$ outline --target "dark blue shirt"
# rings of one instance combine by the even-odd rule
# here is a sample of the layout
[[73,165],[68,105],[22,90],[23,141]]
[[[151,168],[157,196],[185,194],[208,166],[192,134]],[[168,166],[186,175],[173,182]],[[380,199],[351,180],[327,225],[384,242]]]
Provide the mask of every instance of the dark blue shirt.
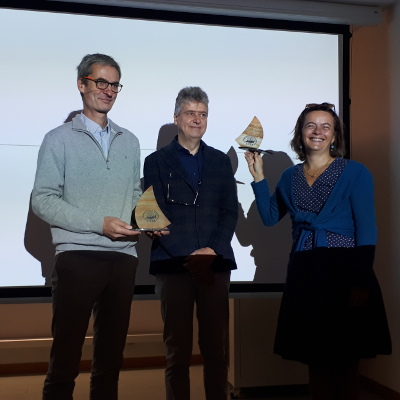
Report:
[[194,190],[197,191],[199,182],[201,181],[201,174],[203,162],[203,141],[200,142],[200,146],[197,153],[193,155],[186,149],[178,143],[177,136],[174,142],[176,148],[178,152],[179,158],[182,165],[188,174],[190,178],[191,184]]

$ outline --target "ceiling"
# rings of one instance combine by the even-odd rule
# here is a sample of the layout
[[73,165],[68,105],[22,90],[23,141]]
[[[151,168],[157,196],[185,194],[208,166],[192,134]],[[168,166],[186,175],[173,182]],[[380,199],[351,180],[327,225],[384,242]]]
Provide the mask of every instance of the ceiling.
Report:
[[57,2],[66,2],[71,1],[79,3],[128,7],[170,11],[193,12],[221,15],[252,17],[275,19],[284,19],[294,21],[300,21],[352,25],[378,25],[382,19],[382,10],[400,1],[400,0],[246,0],[245,5],[243,0],[128,0],[49,0]]
[[[369,6],[376,7],[385,8],[398,2],[398,0],[315,0],[313,1],[331,3],[343,4],[354,5]],[[308,0],[296,0],[299,1],[310,1]]]
[[[377,7],[384,8],[394,4],[400,0],[294,0],[294,2],[298,1],[317,2],[339,4],[356,5]],[[133,3],[137,3],[138,1],[132,0],[108,0],[107,3],[111,5],[119,5],[120,3],[124,3],[128,4],[132,2]],[[87,1],[83,0],[82,2],[95,3],[93,4],[100,3],[106,3],[103,1],[97,1],[91,0]],[[162,0],[158,2],[164,3],[168,3],[169,1]],[[270,0],[260,0],[266,3],[271,1]],[[147,0],[138,0],[144,4]],[[68,1],[66,0],[57,0],[60,1]],[[174,1],[170,2],[174,4]]]

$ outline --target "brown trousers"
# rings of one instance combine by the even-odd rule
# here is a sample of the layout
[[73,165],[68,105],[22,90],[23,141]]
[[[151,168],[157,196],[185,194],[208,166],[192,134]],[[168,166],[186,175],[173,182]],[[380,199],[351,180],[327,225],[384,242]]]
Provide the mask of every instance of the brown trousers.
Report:
[[128,327],[138,261],[136,257],[117,252],[87,251],[68,251],[57,254],[52,280],[53,314],[52,328],[53,340],[48,371],[43,390],[43,400],[72,400],[75,379],[78,375],[82,349],[90,317],[93,311],[94,321],[93,356],[90,395],[90,400],[116,400],[118,396],[118,384],[119,372],[123,362],[123,355]]

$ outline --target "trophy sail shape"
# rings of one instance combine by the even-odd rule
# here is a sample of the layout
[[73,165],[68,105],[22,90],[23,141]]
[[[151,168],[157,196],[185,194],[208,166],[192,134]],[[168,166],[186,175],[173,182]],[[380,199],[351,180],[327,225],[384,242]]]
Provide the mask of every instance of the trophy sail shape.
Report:
[[142,195],[137,204],[134,210],[133,215],[132,222],[136,230],[151,231],[163,231],[168,230],[167,226],[171,224],[171,223],[166,217],[161,210],[158,205],[154,195],[153,186],[150,186]]
[[256,115],[252,120],[248,126],[239,137],[235,139],[236,141],[241,147],[257,149],[259,148],[263,139],[263,129],[261,124]]
[[261,124],[258,118],[255,115],[254,117],[248,126],[239,137],[235,139],[239,145],[239,149],[255,152],[264,153],[268,153],[272,154],[272,151],[268,150],[263,150],[259,149],[263,139],[263,129]]

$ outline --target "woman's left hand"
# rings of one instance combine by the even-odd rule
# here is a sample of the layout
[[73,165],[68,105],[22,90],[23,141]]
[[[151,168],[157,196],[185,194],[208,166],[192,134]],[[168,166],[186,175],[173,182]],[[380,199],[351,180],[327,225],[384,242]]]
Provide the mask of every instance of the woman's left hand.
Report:
[[245,158],[248,164],[248,167],[250,172],[253,177],[255,182],[258,182],[264,179],[263,166],[263,162],[261,157],[259,153],[255,152],[246,151],[245,154]]

